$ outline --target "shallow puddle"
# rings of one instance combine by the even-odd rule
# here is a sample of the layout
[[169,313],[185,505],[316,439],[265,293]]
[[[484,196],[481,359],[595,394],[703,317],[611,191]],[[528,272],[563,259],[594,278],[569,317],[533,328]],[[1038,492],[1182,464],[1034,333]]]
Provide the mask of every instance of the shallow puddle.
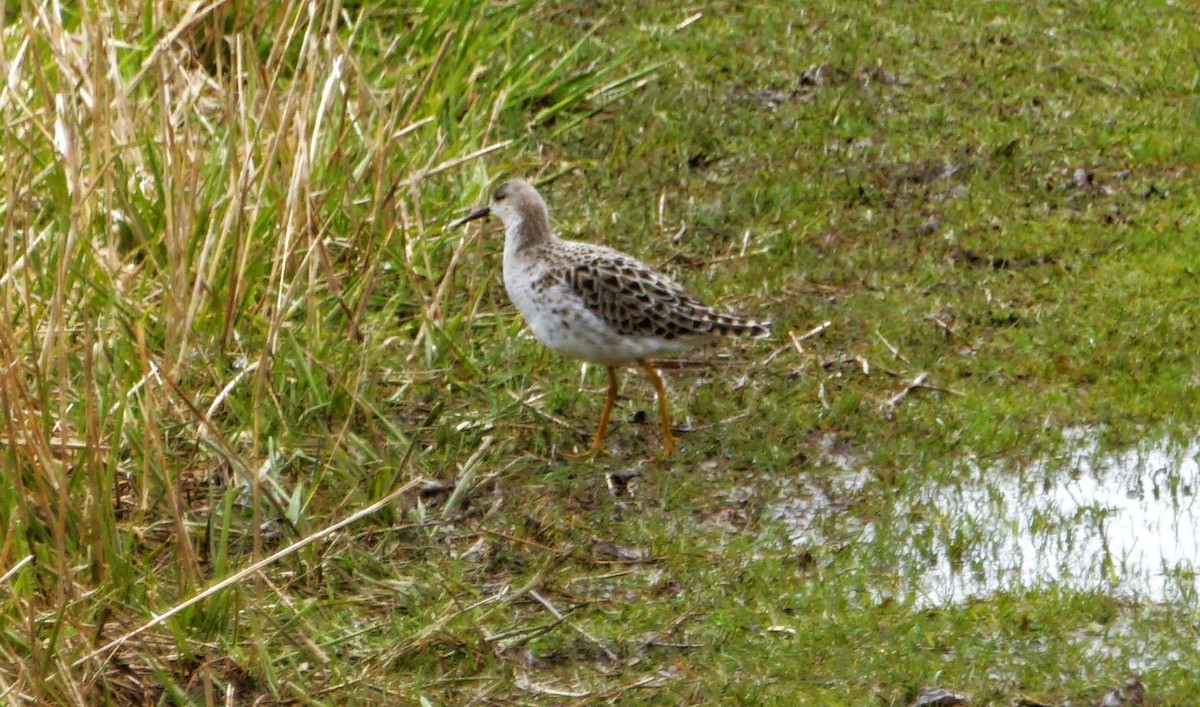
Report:
[[992,473],[972,465],[968,476],[958,488],[931,489],[929,496],[948,532],[939,534],[937,561],[925,571],[922,583],[930,603],[959,601],[1000,589],[1056,583],[1160,601],[1176,600],[1196,593],[1195,568],[1200,547],[1200,505],[1196,501],[1199,445],[1149,447],[1113,455],[1099,455],[1092,444],[1084,443],[1063,460],[1033,463],[1019,473]]
[[[1195,497],[1200,478],[1200,444],[1147,446],[1118,454],[1101,455],[1089,439],[1077,439],[1069,443],[1070,450],[1050,459],[1028,463],[1021,469],[986,469],[974,463],[963,464],[952,485],[932,482],[912,495],[898,495],[892,517],[857,523],[852,517],[843,520],[862,528],[858,543],[879,548],[876,557],[894,557],[899,576],[919,578],[917,582],[901,581],[896,588],[902,592],[914,591],[917,604],[936,606],[1005,591],[1054,585],[1163,602],[1194,601],[1197,593],[1196,565],[1200,562],[1200,506]],[[790,525],[793,543],[815,539],[805,531],[817,528],[809,517],[801,524],[793,523],[794,497],[785,496],[776,507],[777,515]],[[861,473],[848,475],[850,494],[859,492]]]

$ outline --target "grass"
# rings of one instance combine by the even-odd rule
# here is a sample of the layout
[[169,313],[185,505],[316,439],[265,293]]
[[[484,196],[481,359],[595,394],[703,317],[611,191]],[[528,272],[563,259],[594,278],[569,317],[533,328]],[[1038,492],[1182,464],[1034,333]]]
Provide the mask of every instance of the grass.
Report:
[[[7,703],[356,703],[579,702],[911,704],[923,688],[945,685],[982,703],[1090,701],[1136,674],[1154,704],[1185,704],[1196,691],[1194,574],[1173,600],[1134,597],[1066,581],[931,605],[922,596],[923,563],[944,550],[968,569],[989,539],[938,514],[929,488],[963,483],[970,463],[1009,476],[1067,446],[1062,429],[1087,430],[1113,451],[1162,436],[1185,441],[1197,420],[1195,126],[1198,34],[1187,12],[1168,3],[910,3],[897,6],[519,2],[59,6],[28,1],[7,4],[3,37],[0,341],[4,469],[0,483],[0,693]],[[709,300],[776,321],[774,341],[726,346],[668,374],[682,444],[669,464],[648,463],[656,442],[650,386],[628,375],[611,433],[613,454],[594,463],[568,462],[600,412],[602,379],[548,353],[529,337],[502,292],[497,229],[446,228],[506,174],[538,179],[564,234],[616,246],[662,266]],[[631,497],[610,495],[603,472],[639,471]],[[885,405],[923,372],[929,386]]]

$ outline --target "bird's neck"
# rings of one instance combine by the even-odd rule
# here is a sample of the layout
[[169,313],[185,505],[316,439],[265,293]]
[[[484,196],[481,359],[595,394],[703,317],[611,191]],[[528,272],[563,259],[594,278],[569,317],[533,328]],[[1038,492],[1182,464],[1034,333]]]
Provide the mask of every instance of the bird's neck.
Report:
[[522,218],[506,224],[505,230],[506,234],[505,247],[506,253],[515,254],[537,246],[554,242],[558,239],[551,229],[547,215],[543,214],[526,215]]

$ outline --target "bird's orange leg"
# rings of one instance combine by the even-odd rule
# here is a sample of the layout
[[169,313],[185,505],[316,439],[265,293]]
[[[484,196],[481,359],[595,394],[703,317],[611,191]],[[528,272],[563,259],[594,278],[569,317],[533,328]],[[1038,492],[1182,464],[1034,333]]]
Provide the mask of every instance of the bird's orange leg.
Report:
[[655,389],[658,401],[663,448],[659,456],[660,459],[666,459],[671,455],[676,444],[676,440],[672,433],[665,385],[658,371],[651,365],[645,362],[639,362],[638,367],[650,380]]
[[603,443],[608,423],[618,395],[618,381],[615,368],[610,366],[606,368],[608,385],[605,405],[601,414],[599,424],[591,445],[587,451],[577,455],[565,454],[568,458],[577,459],[585,459],[593,457],[603,452]]

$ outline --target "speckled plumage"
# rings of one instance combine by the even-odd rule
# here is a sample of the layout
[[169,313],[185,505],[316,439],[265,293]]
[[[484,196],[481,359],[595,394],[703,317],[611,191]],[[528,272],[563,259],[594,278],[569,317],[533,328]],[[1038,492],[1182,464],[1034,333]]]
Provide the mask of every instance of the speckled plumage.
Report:
[[547,254],[549,258],[561,256],[560,269],[555,272],[583,302],[586,307],[600,315],[608,325],[622,335],[656,337],[666,341],[694,339],[698,345],[721,335],[741,335],[764,336],[769,335],[769,326],[732,315],[719,313],[687,292],[678,284],[633,258],[608,248],[578,243],[563,243],[561,249]]
[[722,336],[764,336],[769,334],[769,325],[716,311],[686,291],[683,287],[632,257],[602,246],[555,239],[532,245],[505,259],[505,284],[510,297],[533,330],[536,337],[552,349],[572,358],[608,365],[625,365],[646,359],[678,353],[708,344]]
[[666,276],[630,256],[604,246],[561,240],[550,228],[548,211],[540,194],[526,182],[514,179],[495,190],[490,205],[471,214],[459,223],[494,214],[504,223],[506,234],[503,272],[506,290],[538,340],[562,355],[609,367],[609,396],[591,452],[599,451],[616,392],[615,367],[636,364],[645,372],[658,391],[665,453],[674,448],[662,381],[647,360],[708,345],[721,336],[769,336],[770,324],[716,311]]

